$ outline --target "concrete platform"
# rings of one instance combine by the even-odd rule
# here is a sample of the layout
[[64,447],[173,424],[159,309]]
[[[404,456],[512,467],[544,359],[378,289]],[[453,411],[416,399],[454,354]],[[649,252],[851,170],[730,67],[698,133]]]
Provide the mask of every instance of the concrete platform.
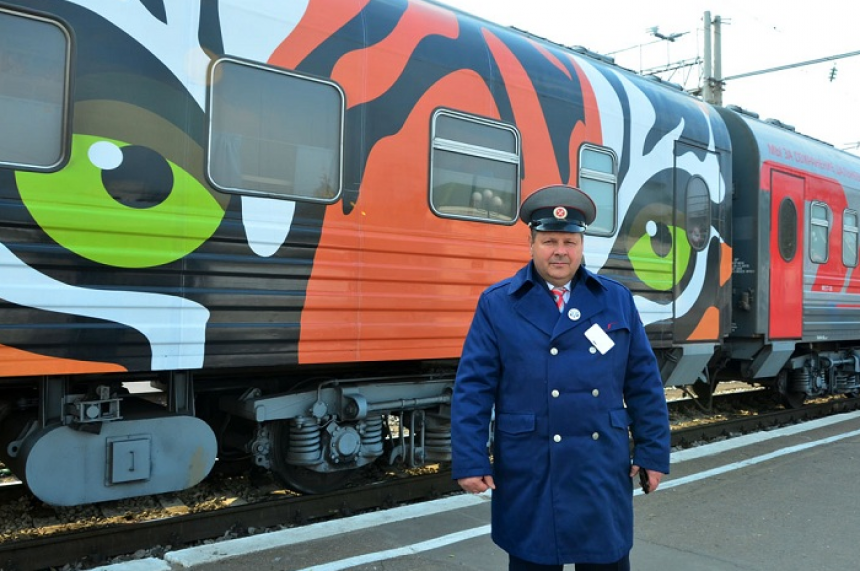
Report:
[[[637,491],[635,498],[636,542],[631,557],[634,571],[795,571],[858,569],[856,535],[860,525],[856,484],[860,462],[860,413],[850,413],[783,429],[733,439],[673,454],[672,472],[656,493],[646,496]],[[462,495],[417,505],[168,553],[164,557],[102,567],[99,571],[173,571],[181,569],[232,571],[334,571],[344,569],[359,571],[506,571],[508,558],[489,538],[490,497]]]

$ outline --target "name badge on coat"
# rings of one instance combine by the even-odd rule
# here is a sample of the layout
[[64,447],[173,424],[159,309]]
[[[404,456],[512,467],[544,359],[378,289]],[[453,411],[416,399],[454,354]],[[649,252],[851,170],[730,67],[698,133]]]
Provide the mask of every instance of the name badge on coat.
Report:
[[594,324],[584,332],[586,337],[591,343],[601,354],[605,354],[614,347],[614,342],[603,330],[598,324]]

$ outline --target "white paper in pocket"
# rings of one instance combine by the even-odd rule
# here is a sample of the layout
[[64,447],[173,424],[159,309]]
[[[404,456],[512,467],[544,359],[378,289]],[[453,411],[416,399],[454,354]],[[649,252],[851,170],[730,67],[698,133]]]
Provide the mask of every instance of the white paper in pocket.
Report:
[[605,354],[614,347],[614,342],[604,331],[598,324],[594,324],[584,333],[586,337],[591,343],[601,354]]

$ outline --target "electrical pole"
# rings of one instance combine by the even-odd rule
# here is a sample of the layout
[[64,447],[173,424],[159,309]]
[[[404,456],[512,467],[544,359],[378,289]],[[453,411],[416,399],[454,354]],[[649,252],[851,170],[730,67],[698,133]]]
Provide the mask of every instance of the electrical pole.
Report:
[[718,14],[714,19],[714,73],[714,104],[721,107],[723,103],[723,97],[724,83],[722,75],[721,50],[721,33],[722,19]]
[[702,96],[705,102],[718,106],[722,106],[722,99],[723,85],[721,65],[721,18],[717,15],[712,21],[710,11],[705,11],[704,16],[704,62]]

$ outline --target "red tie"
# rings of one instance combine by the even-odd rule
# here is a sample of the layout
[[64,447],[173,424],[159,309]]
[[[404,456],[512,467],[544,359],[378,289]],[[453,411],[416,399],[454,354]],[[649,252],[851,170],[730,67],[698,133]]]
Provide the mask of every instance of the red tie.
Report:
[[567,290],[563,287],[556,287],[551,290],[557,306],[560,313],[563,310],[565,302],[564,301],[564,294]]

